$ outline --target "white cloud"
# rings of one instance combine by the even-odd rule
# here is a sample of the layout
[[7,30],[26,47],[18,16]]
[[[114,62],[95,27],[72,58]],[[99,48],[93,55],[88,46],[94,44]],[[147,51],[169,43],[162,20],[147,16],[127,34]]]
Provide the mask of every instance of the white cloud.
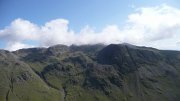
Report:
[[68,45],[75,44],[79,45],[84,44],[91,44],[102,43],[106,44],[117,43],[122,43],[124,42],[137,45],[142,45],[149,46],[162,49],[176,49],[180,50],[179,46],[180,38],[180,10],[176,8],[164,4],[159,6],[153,7],[145,7],[136,9],[136,11],[128,16],[126,25],[122,28],[120,28],[116,25],[109,25],[104,27],[100,32],[96,32],[92,27],[86,26],[79,32],[75,32],[68,27],[69,21],[65,19],[57,19],[47,22],[44,26],[39,26],[26,20],[21,19],[17,19],[11,23],[11,25],[0,31],[0,40],[5,40],[7,45],[6,49],[15,50],[20,48],[29,47],[33,46],[27,43],[25,45],[24,41],[37,41],[39,44],[35,46],[49,46],[57,44],[63,44]]
[[12,43],[13,42],[8,42],[6,47],[4,48],[11,51],[13,51],[24,48],[31,48],[35,46],[31,45],[30,45],[18,42]]
[[36,25],[26,20],[24,20],[19,18],[15,20],[11,23],[11,25],[2,30],[0,30],[0,40],[10,41],[13,42],[27,40],[32,40],[36,39],[38,34],[37,35],[38,27]]
[[26,20],[24,20],[19,18],[15,20],[11,23],[11,25],[6,27],[5,29],[1,30],[0,31],[0,40],[1,40],[6,43],[3,44],[7,44],[6,45],[5,49],[11,50],[11,51],[19,49],[24,48],[32,47],[32,45],[30,45],[23,43],[23,41],[30,40],[37,40],[38,36],[38,30],[39,32],[38,26],[37,26],[34,24]]
[[143,38],[149,41],[152,41],[159,40],[167,38],[172,37],[176,34],[180,27],[180,18],[179,20],[180,14],[180,10],[177,9],[163,4],[163,5],[155,7],[139,8],[136,13],[129,15],[128,21],[130,24],[130,30],[136,30],[140,31],[143,36]]
[[162,49],[176,49],[180,50],[176,43],[180,41],[180,19],[180,10],[176,8],[171,7],[165,4],[162,4],[164,5],[153,7],[149,7],[141,8],[137,9],[137,12],[129,15],[128,20],[128,26],[127,30],[129,30],[137,34],[139,34],[139,40],[143,40],[140,42],[136,44],[150,46]]
[[40,44],[44,46],[48,46],[58,44],[64,44],[69,45],[73,43],[74,41],[74,33],[73,31],[69,31],[68,27],[68,23],[69,23],[67,20],[63,19],[55,19],[57,20],[53,20],[49,22],[48,22],[43,26],[41,28],[40,33],[41,31],[40,35],[40,39],[39,37]]

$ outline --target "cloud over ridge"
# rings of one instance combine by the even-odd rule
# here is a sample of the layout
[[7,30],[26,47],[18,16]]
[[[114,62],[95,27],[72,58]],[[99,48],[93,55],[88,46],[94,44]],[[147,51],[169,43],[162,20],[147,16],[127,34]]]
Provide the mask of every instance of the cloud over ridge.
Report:
[[[0,40],[6,41],[6,49],[11,50],[16,50],[16,49],[32,47],[37,46],[45,46],[45,47],[57,44],[62,44],[69,45],[74,44],[78,45],[87,44],[94,44],[101,43],[105,44],[118,43],[122,43],[124,42],[137,45],[142,45],[154,47],[162,49],[173,49],[180,50],[179,46],[180,38],[180,10],[176,8],[169,6],[165,4],[161,4],[163,5],[152,7],[145,7],[139,8],[133,13],[128,16],[126,25],[122,28],[120,28],[116,25],[110,25],[106,26],[99,32],[95,31],[92,27],[86,26],[77,33],[68,27],[69,21],[65,19],[57,19],[46,22],[42,27],[29,21],[19,18],[14,20],[11,24],[0,31]],[[30,44],[26,41],[30,41],[32,42],[36,40],[37,44]]]

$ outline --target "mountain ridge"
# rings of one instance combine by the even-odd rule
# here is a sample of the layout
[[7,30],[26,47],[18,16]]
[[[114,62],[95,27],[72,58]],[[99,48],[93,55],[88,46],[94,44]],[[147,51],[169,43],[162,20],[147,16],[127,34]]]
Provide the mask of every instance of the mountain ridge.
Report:
[[72,45],[73,46],[58,45],[52,46],[48,48],[36,48],[22,49],[15,51],[11,52],[4,50],[0,50],[0,69],[1,73],[0,76],[1,80],[0,85],[0,100],[5,101],[67,101],[139,101],[179,101],[180,97],[180,53],[179,51],[159,50],[154,48],[144,47],[140,47],[132,45],[126,44],[114,44],[106,45],[98,44],[96,45],[84,45],[80,46]]

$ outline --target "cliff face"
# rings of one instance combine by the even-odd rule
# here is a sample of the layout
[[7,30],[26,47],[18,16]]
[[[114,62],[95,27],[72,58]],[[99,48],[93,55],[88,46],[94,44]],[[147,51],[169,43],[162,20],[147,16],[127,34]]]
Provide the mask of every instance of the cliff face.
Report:
[[3,50],[0,51],[0,100],[3,101],[180,101],[180,51],[171,51],[159,50],[152,48],[145,47],[141,47],[125,44],[112,44],[107,46],[101,45],[66,46],[62,45],[58,45],[47,48],[40,48],[22,49],[14,52],[10,52]]

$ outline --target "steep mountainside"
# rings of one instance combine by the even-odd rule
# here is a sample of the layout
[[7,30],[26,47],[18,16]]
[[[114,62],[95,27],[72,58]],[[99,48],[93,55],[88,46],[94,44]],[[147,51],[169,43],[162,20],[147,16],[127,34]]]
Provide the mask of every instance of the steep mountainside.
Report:
[[180,101],[180,52],[178,51],[159,50],[152,48],[135,46],[127,44],[113,44],[106,46],[98,44],[100,45],[85,45],[79,46],[71,45],[73,46],[58,45],[47,48],[38,48],[22,49],[17,51],[11,52],[4,50],[0,50],[0,101]]

